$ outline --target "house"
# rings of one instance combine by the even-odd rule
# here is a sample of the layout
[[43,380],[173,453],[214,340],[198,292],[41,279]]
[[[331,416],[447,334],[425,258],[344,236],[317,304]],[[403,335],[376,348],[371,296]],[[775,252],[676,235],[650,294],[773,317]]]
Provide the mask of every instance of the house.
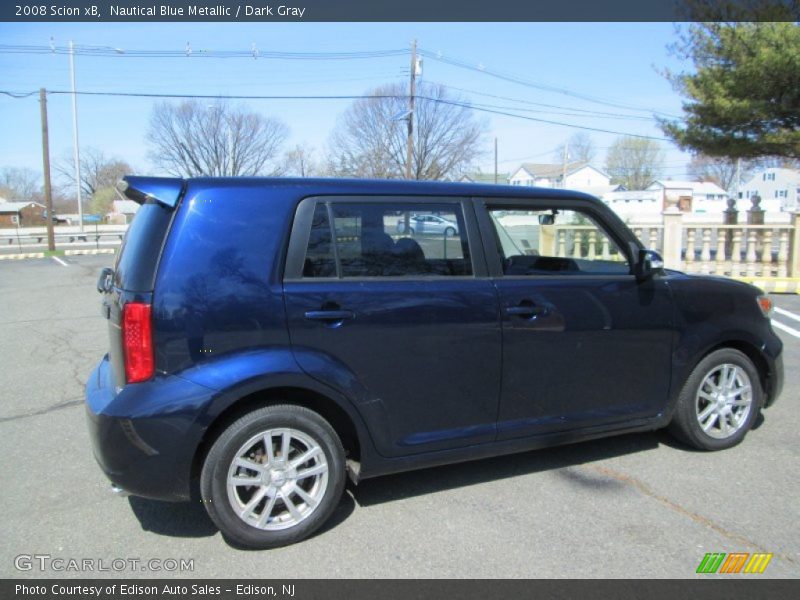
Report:
[[[476,172],[462,175],[458,180],[459,182],[470,183],[476,183],[495,184],[495,176],[493,172],[489,173]],[[509,173],[497,173],[497,185],[508,185]]]
[[112,211],[106,215],[109,222],[125,224],[130,223],[139,208],[139,204],[130,200],[115,200],[112,204]]
[[41,226],[46,224],[45,212],[46,206],[37,202],[10,202],[0,198],[0,227],[19,227]]
[[566,182],[564,177],[565,169],[563,164],[523,163],[509,178],[509,185],[533,187],[562,188],[577,190],[585,190],[590,188],[599,189],[610,185],[610,178],[607,174],[585,162],[574,162],[567,165],[566,170]]
[[678,206],[682,212],[703,213],[722,213],[727,207],[728,193],[716,184],[711,182],[683,181],[675,180],[655,180],[645,190],[661,192],[663,200],[662,208],[666,209],[668,203]]
[[800,171],[794,169],[778,168],[769,168],[755,174],[749,181],[742,185],[739,194],[739,205],[739,210],[747,210],[751,208],[750,199],[755,195],[759,195],[762,200],[759,207],[768,212],[792,212],[800,209]]
[[660,215],[663,210],[663,194],[662,190],[636,191],[617,190],[603,194],[601,198],[613,211],[623,218],[636,218],[648,215]]

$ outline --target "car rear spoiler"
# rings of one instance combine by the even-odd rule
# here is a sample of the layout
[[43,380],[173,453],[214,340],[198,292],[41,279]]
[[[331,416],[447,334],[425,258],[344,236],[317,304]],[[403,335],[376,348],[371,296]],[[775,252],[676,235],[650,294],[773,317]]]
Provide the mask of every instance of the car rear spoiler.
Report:
[[141,205],[150,199],[170,208],[175,208],[182,195],[186,184],[185,180],[177,178],[134,176],[125,176],[116,186],[119,193]]

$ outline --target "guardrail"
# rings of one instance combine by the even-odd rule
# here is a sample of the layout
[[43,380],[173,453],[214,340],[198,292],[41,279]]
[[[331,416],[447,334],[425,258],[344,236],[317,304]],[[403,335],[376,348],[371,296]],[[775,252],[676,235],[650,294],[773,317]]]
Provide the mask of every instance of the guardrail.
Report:
[[[76,227],[55,228],[54,237],[57,244],[93,241],[98,244],[103,238],[108,243],[120,243],[124,237],[128,227],[112,226],[100,226],[96,227],[85,227],[83,233]],[[43,244],[47,242],[47,233],[46,228],[28,228],[24,229],[0,229],[0,244],[10,245],[15,244],[19,246]]]

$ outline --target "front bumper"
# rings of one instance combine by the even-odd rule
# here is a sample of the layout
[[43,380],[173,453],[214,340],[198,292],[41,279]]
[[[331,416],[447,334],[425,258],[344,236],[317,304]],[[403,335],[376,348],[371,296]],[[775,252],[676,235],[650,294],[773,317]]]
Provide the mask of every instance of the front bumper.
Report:
[[215,391],[174,376],[157,376],[153,380],[116,389],[111,366],[107,355],[92,372],[86,386],[86,412],[89,431],[95,457],[101,469],[112,483],[132,494],[162,500],[185,500],[190,498],[192,468],[195,452],[199,445],[205,430],[202,417]]

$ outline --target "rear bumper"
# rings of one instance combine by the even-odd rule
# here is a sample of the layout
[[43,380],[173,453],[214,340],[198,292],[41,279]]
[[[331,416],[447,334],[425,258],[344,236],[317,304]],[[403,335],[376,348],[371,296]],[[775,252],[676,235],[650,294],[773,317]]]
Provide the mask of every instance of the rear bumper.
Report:
[[158,376],[151,381],[126,386],[118,391],[115,387],[112,370],[107,355],[92,372],[86,386],[86,411],[88,427],[95,457],[100,467],[111,482],[132,494],[162,500],[185,500],[190,498],[192,468],[195,452],[200,443],[204,430],[202,416],[215,391],[174,376]]

